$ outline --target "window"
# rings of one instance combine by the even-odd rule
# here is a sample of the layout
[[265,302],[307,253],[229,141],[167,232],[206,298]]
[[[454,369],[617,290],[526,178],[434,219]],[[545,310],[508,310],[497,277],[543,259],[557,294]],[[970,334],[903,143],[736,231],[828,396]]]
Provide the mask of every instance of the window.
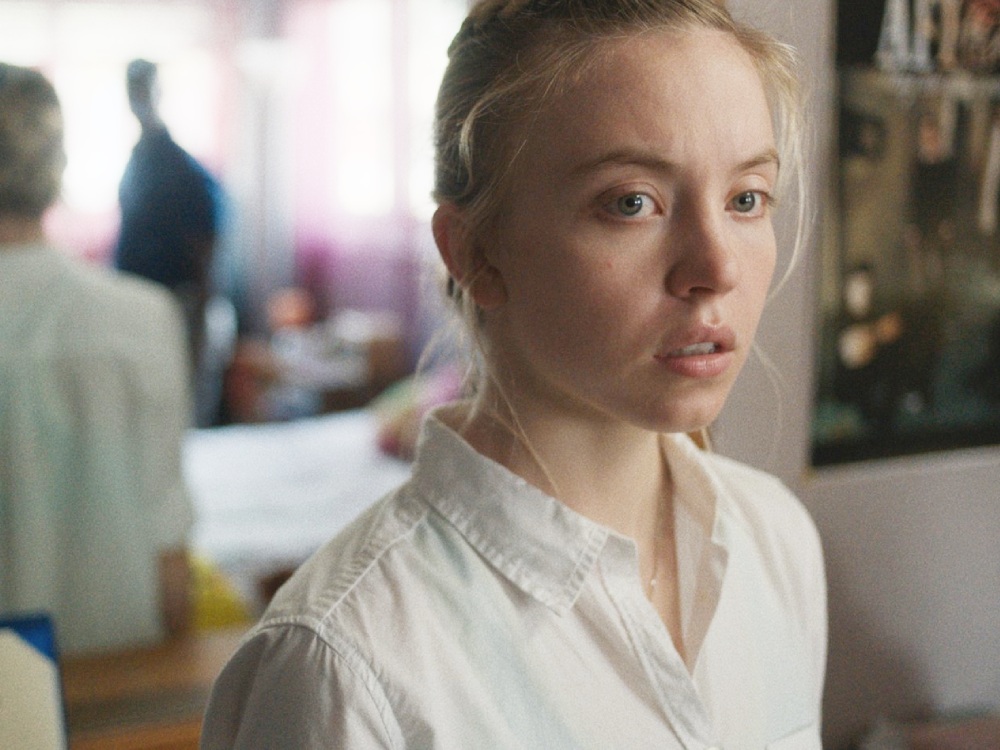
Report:
[[296,95],[296,171],[298,222],[312,230],[349,238],[378,238],[412,221],[426,222],[432,213],[433,161],[432,127],[434,100],[447,59],[446,51],[465,14],[465,0],[334,0],[300,4],[290,17],[290,37],[303,54]]

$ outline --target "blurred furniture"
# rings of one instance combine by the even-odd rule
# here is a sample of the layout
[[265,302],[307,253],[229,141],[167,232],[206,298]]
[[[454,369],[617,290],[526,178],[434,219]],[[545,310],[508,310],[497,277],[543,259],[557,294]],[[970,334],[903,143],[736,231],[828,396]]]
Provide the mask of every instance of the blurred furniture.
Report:
[[390,314],[344,310],[323,321],[311,324],[287,323],[287,315],[281,317],[268,337],[242,338],[237,343],[224,383],[224,408],[229,421],[236,423],[282,421],[363,406],[393,383],[408,374],[407,354],[399,321]]
[[213,681],[235,649],[245,628],[199,632],[153,648],[63,659],[63,685],[71,750],[197,750],[202,717]]
[[882,719],[856,744],[856,750],[997,750],[1000,746],[1000,713],[993,711],[980,711],[956,715],[947,715],[920,721],[895,722]]
[[934,721],[907,725],[904,730],[908,744],[908,750],[995,750],[1000,747],[1000,713],[959,719]]

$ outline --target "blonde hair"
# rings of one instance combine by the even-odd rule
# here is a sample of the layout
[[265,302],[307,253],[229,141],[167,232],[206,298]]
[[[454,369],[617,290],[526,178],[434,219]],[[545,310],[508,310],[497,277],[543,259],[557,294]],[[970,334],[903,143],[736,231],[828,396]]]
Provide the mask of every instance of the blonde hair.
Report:
[[[474,246],[481,247],[493,224],[503,218],[506,185],[528,134],[532,116],[600,54],[607,43],[652,31],[683,32],[698,29],[716,30],[730,35],[752,60],[761,79],[771,110],[782,168],[777,193],[782,194],[791,178],[799,194],[799,226],[792,255],[797,256],[802,234],[803,179],[802,170],[803,105],[794,50],[761,31],[734,20],[716,0],[482,0],[473,7],[449,48],[449,61],[437,99],[435,138],[436,164],[434,196],[438,203],[452,204],[462,211],[463,223]],[[486,342],[480,337],[477,308],[456,279],[448,279],[448,291],[460,310],[464,333],[474,339],[473,355],[487,357]],[[487,377],[482,358],[474,363],[472,376]],[[460,280],[467,286],[476,279]]]
[[58,197],[66,161],[63,143],[63,120],[58,99],[53,87],[41,73],[31,69],[0,63],[0,215],[40,218]]

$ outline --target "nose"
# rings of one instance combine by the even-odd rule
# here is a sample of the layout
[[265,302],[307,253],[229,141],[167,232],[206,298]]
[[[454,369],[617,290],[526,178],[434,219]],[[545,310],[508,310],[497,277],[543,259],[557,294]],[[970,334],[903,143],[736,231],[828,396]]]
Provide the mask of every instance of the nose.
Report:
[[670,239],[669,264],[666,276],[667,291],[674,297],[685,299],[702,296],[723,295],[735,288],[740,278],[740,263],[735,244],[737,238],[725,228],[726,218],[699,207],[690,207],[675,224]]

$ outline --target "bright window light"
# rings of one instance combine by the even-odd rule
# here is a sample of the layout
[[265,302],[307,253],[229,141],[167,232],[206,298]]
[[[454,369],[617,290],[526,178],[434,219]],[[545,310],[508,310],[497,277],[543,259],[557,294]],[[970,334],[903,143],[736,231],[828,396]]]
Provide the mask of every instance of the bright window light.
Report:
[[[86,234],[83,224],[91,222],[105,244],[117,225],[117,186],[139,132],[125,96],[124,73],[128,60],[141,56],[159,63],[163,95],[161,112],[176,141],[211,168],[229,165],[230,179],[241,171],[241,157],[233,155],[255,131],[267,125],[268,180],[253,183],[254,190],[277,191],[294,206],[295,220],[322,234],[383,237],[412,219],[428,220],[432,211],[433,166],[432,127],[434,101],[446,60],[446,50],[466,11],[467,0],[292,0],[285,5],[287,37],[272,40],[295,50],[295,64],[273,93],[259,95],[226,87],[240,61],[223,57],[245,49],[245,39],[228,48],[218,28],[220,4],[199,0],[104,2],[97,0],[0,0],[0,53],[6,61],[40,67],[56,84],[65,114],[68,163],[64,184],[64,226]],[[242,120],[247,101],[260,103],[259,122]],[[251,76],[240,83],[249,89],[260,84]],[[280,171],[286,165],[294,176],[283,182]]]
[[38,65],[41,56],[51,47],[51,25],[49,21],[50,13],[48,3],[36,2],[1,2],[3,21],[0,25],[0,48],[4,62],[24,66]]
[[466,0],[330,0],[327,6],[328,33],[316,54],[326,57],[325,79],[310,82],[330,91],[330,128],[317,136],[327,139],[330,211],[335,216],[357,221],[406,216],[428,220],[432,211],[433,163],[432,121],[435,97],[447,60],[446,50],[466,11]]
[[438,88],[447,63],[447,48],[458,30],[467,10],[464,0],[423,0],[409,14],[410,53],[407,68],[411,126],[408,130],[410,137],[409,201],[411,211],[419,218],[429,220],[434,209],[431,193],[434,180],[433,128],[434,108]]
[[386,216],[392,212],[395,195],[395,160],[393,131],[392,12],[389,0],[339,0],[331,5],[329,43],[332,108],[335,117],[330,170],[333,180],[333,200],[337,211],[360,217]]

